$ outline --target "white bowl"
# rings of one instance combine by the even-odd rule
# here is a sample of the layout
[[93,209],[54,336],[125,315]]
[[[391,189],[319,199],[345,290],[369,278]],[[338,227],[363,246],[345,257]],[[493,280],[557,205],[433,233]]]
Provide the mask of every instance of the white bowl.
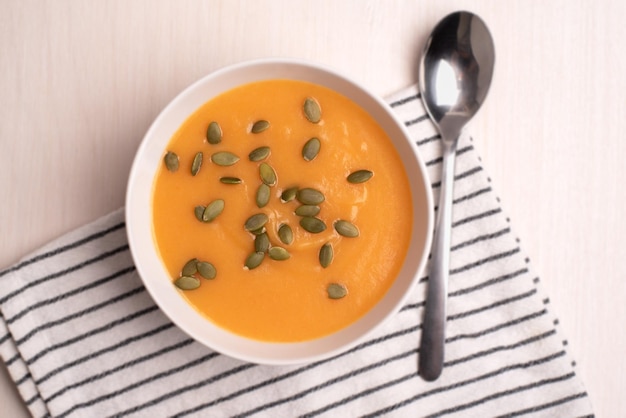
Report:
[[[391,319],[404,303],[424,268],[430,247],[433,218],[432,194],[425,167],[402,122],[397,119],[388,105],[361,86],[332,70],[308,63],[287,59],[268,59],[242,63],[218,70],[194,83],[177,96],[158,116],[146,134],[137,152],[129,177],[126,200],[126,225],[131,252],[139,274],[152,298],[165,314],[182,330],[201,343],[219,352],[248,362],[277,365],[306,363],[334,356],[353,347],[363,340],[385,321]],[[319,339],[294,343],[276,343],[253,340],[232,333],[213,324],[194,309],[176,290],[158,255],[152,232],[152,187],[156,172],[162,161],[163,153],[173,135],[187,118],[211,98],[240,85],[260,80],[284,78],[311,82],[328,87],[356,102],[372,116],[386,132],[395,145],[407,172],[412,193],[414,212],[413,231],[406,259],[397,278],[381,301],[356,322],[335,333]]]

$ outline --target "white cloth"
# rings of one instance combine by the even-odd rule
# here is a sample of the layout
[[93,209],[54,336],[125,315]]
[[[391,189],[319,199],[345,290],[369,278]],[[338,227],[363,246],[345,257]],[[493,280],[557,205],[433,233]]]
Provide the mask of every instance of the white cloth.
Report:
[[[27,406],[34,417],[191,416],[351,417],[356,416],[461,416],[466,417],[523,416],[591,417],[591,403],[577,374],[554,312],[515,235],[470,139],[463,138],[459,145],[456,168],[445,368],[441,378],[429,384],[417,375],[417,359],[427,277],[422,278],[406,305],[368,341],[335,358],[303,366],[261,366],[242,362],[214,352],[191,339],[172,324],[152,302],[133,266],[126,238],[123,208],[55,241],[0,273],[0,353]],[[389,103],[406,124],[427,165],[436,201],[441,165],[440,139],[426,115],[414,85],[389,99]]]

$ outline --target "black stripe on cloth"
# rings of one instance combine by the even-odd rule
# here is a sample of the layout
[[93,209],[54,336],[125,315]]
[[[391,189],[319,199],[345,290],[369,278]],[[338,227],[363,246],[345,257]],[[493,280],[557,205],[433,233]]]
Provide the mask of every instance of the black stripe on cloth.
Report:
[[81,246],[86,243],[102,237],[121,228],[125,227],[125,222],[121,222],[110,227],[92,234],[72,243],[59,247],[42,254],[36,256],[30,259],[23,261],[8,269],[0,271],[0,278],[7,274],[18,270],[33,263],[46,259],[64,252]]
[[[174,327],[174,323],[168,322],[144,333],[127,338],[119,342],[96,351],[92,352],[85,356],[75,359],[56,368],[50,371],[46,374],[35,381],[36,384],[39,385],[59,373],[105,354],[127,346],[133,343],[158,334]],[[192,341],[190,338],[186,341]]]
[[[195,407],[188,411],[184,411],[175,416],[181,416],[214,406],[218,404],[235,398],[278,382],[293,377],[345,355],[351,354],[362,349],[387,341],[391,339],[415,332],[421,328],[421,324],[390,333],[359,345],[345,353],[337,356],[332,359],[317,362],[295,370],[237,391],[223,397]],[[478,332],[479,335],[485,335],[491,332],[494,332],[504,327],[518,324],[528,319],[520,318],[516,321],[513,321]],[[488,355],[492,353],[483,353],[480,356]],[[463,361],[473,360],[469,358]],[[464,335],[463,338],[468,337]],[[452,337],[453,340],[457,338]]]
[[451,226],[454,228],[462,225],[468,223],[488,217],[495,215],[502,212],[502,209],[499,207],[487,210],[483,212],[473,215],[471,215],[453,222],[452,222]]
[[528,268],[523,268],[516,271],[504,274],[494,278],[485,281],[470,287],[464,288],[448,293],[448,297],[454,297],[466,294],[492,285],[498,283],[505,281],[510,280],[521,275],[529,272]]
[[[457,382],[446,386],[438,387],[416,395],[399,403],[371,413],[366,417],[373,417],[386,414],[423,398],[436,394],[442,393],[497,376],[513,370],[525,369],[550,362],[565,355],[565,351],[562,351],[537,359],[527,362],[508,365],[487,373],[468,379]],[[353,401],[381,390],[385,389],[413,378],[417,378],[418,374],[414,372],[396,379],[349,396],[324,407],[300,416],[303,418],[310,418]]]
[[[157,373],[151,376],[128,385],[108,393],[86,401],[74,404],[69,408],[57,415],[58,418],[61,418],[66,416],[77,410],[79,410],[116,397],[134,389],[161,379],[171,375],[188,369],[217,357],[219,354],[215,352],[212,352],[201,357],[197,358],[182,365],[168,370],[166,371]],[[120,416],[123,414],[116,414],[116,416]]]
[[447,319],[448,321],[462,318],[479,313],[501,306],[511,303],[516,302],[529,297],[537,293],[537,289],[530,289],[532,290],[514,296],[497,301],[489,305],[464,312],[457,314],[448,316]]
[[[561,398],[551,402],[539,405],[529,408],[502,415],[496,418],[510,418],[518,416],[536,412],[547,409],[567,403],[587,396],[587,392],[583,392]],[[595,415],[589,415],[585,418],[593,417]]]
[[421,94],[420,93],[416,93],[416,94],[399,99],[393,102],[389,103],[389,106],[393,108],[396,107],[407,104],[408,103],[417,100],[421,98]]
[[43,400],[47,403],[68,391],[87,384],[91,384],[97,381],[120,371],[129,369],[134,366],[149,360],[157,358],[172,351],[177,350],[193,343],[193,339],[187,339],[163,348],[159,350],[137,358],[101,372],[95,375],[90,376],[87,378],[69,385],[65,386],[61,389]]
[[492,191],[492,187],[485,187],[464,196],[454,199],[453,200],[453,204],[457,204],[462,202],[466,200],[472,199],[478,196]]
[[56,303],[62,300],[81,293],[90,289],[100,286],[128,273],[135,271],[135,266],[130,266],[103,278],[94,281],[84,286],[72,290],[38,302],[27,307],[13,316],[5,319],[7,324],[10,324],[32,311],[44,306]]
[[78,264],[61,271],[48,275],[38,279],[30,281],[25,285],[20,288],[13,291],[0,299],[0,304],[3,304],[12,298],[18,295],[29,288],[39,285],[55,278],[60,277],[78,270],[96,262],[101,261],[116,254],[129,250],[129,246],[127,244],[106,252],[105,252],[91,259],[86,260]]
[[409,120],[404,121],[405,126],[408,127],[419,123],[424,121],[429,120],[429,115],[428,117],[427,113],[416,118]]
[[[144,286],[139,286],[125,293],[121,294],[97,304],[91,306],[82,310],[52,321],[43,324],[32,329],[22,337],[16,340],[16,345],[21,345],[26,342],[35,335],[43,330],[51,328],[101,309],[105,307],[123,300],[145,291]],[[133,266],[131,270],[135,270]]]
[[445,343],[451,343],[458,340],[463,339],[475,339],[489,334],[501,330],[501,329],[521,324],[522,323],[542,316],[546,314],[548,310],[544,309],[537,312],[532,313],[515,319],[514,320],[505,322],[477,332],[460,334],[445,339]]
[[553,329],[512,344],[502,345],[483,350],[464,357],[444,362],[444,367],[448,367],[481,357],[503,351],[511,350],[540,341],[556,334],[556,331]]
[[16,354],[12,357],[6,360],[5,361],[6,368],[7,367],[8,367],[20,358],[20,353]]
[[437,134],[430,137],[423,138],[419,140],[416,141],[416,145],[421,146],[426,144],[426,143],[434,141],[441,138],[441,134]]
[[196,389],[205,385],[214,383],[220,380],[257,366],[257,365],[250,363],[246,363],[216,375],[197,383],[183,387],[152,400],[125,410],[109,417],[110,418],[116,418],[135,413],[143,409],[148,408],[168,399],[172,398],[190,390]]
[[70,339],[47,347],[36,354],[26,361],[26,365],[31,365],[45,355],[53,351],[70,345],[103,332],[110,330],[120,325],[131,321],[135,319],[158,310],[157,305],[153,305],[116,320],[110,322],[100,327],[94,329]]
[[[480,166],[476,166],[474,167],[456,175],[455,174],[454,180],[455,182],[464,178],[469,177],[483,170],[484,169]],[[441,185],[441,181],[436,181],[438,182],[431,183],[431,187],[434,188],[439,188]]]
[[[474,149],[474,146],[470,144],[457,150],[455,154],[457,157],[461,155]],[[430,166],[442,163],[443,159],[442,155],[426,162],[425,163],[426,166]]]
[[428,416],[425,418],[434,418],[472,408],[498,398],[533,389],[551,384],[568,380],[574,377],[575,373],[571,372],[557,377],[543,379],[529,384],[519,386],[515,388],[494,393],[477,400],[463,404],[450,408],[444,409]]
[[476,243],[489,240],[494,239],[507,234],[511,232],[511,229],[508,227],[505,228],[492,233],[480,235],[473,238],[460,243],[450,247],[450,251],[456,251],[463,248],[476,244]]
[[495,254],[476,261],[462,266],[454,269],[450,269],[449,275],[457,274],[480,266],[488,263],[510,257],[515,254],[520,252],[520,248],[516,246],[516,248],[500,253]]

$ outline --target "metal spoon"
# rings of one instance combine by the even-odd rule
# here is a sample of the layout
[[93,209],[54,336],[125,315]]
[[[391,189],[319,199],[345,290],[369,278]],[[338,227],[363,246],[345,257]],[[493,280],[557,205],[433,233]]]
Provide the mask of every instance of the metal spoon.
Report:
[[493,40],[484,22],[472,13],[462,11],[449,14],[437,24],[427,42],[420,64],[419,84],[422,100],[429,115],[441,134],[443,149],[443,163],[440,194],[432,250],[432,254],[419,357],[419,373],[426,381],[433,381],[439,377],[443,369],[446,311],[447,285],[449,273],[449,260],[454,170],[456,148],[463,126],[475,115],[485,98],[492,78],[495,56]]

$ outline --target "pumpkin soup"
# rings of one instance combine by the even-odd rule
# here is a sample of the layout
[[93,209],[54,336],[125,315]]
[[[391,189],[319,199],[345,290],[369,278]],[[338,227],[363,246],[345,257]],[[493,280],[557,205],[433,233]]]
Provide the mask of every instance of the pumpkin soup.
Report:
[[159,254],[176,287],[193,307],[214,323],[239,335],[263,341],[296,342],[322,337],[348,326],[367,312],[385,295],[401,268],[409,245],[413,210],[408,179],[397,151],[382,129],[368,113],[346,97],[323,86],[301,81],[278,79],[251,83],[228,91],[210,100],[189,117],[170,140],[153,185],[153,233]]

